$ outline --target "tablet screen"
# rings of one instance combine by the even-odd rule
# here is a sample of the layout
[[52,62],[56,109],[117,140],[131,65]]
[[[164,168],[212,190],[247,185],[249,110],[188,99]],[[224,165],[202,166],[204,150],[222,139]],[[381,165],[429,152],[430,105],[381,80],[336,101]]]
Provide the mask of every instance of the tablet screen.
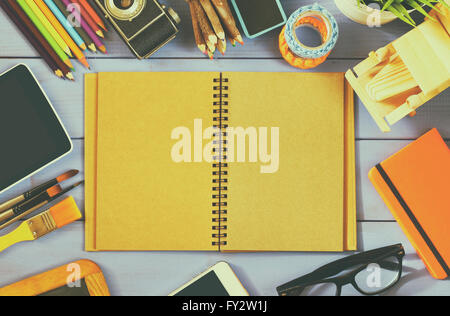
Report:
[[276,0],[235,0],[235,3],[238,9],[244,23],[250,36],[252,36],[278,25],[284,22],[284,18],[281,12]]
[[0,192],[6,188],[25,178],[70,151],[71,143],[63,127],[41,89],[27,67],[20,65],[0,77],[0,146],[1,150],[0,161]]

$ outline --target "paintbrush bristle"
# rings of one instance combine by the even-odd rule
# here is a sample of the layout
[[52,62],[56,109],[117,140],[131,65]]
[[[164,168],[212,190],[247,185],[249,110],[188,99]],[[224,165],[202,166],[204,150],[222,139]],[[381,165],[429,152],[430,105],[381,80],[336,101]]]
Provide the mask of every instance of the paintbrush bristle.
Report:
[[77,170],[71,170],[61,175],[56,178],[58,182],[59,183],[67,180],[68,179],[73,177],[77,175],[80,172]]
[[47,190],[47,195],[48,193],[49,197],[53,197],[62,192],[62,189],[60,185],[56,185],[52,187]]
[[50,209],[49,211],[52,216],[57,228],[60,228],[69,224],[81,218],[82,215],[76,204],[74,199],[70,196]]

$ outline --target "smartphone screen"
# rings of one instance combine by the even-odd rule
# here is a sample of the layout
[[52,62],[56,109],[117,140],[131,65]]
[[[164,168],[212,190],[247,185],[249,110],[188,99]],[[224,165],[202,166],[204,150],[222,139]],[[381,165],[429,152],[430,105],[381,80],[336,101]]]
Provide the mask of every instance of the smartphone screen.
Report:
[[221,282],[217,275],[214,271],[211,271],[205,275],[201,278],[188,286],[176,294],[174,296],[230,296]]
[[55,113],[36,80],[26,66],[20,65],[0,76],[0,146],[1,150],[0,161],[0,192],[6,188],[25,178],[70,151],[72,147],[70,140]]
[[276,0],[234,0],[235,4],[236,5],[243,22],[250,36],[255,35],[280,24],[284,22],[284,18],[281,12]]

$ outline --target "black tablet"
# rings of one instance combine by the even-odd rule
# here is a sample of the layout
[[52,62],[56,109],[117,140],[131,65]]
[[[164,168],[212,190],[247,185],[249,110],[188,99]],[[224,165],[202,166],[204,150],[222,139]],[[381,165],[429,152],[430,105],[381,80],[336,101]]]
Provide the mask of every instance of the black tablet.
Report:
[[30,176],[69,153],[72,149],[72,143],[66,131],[49,100],[28,67],[24,65],[19,65],[0,75],[0,183],[0,193],[13,185]]

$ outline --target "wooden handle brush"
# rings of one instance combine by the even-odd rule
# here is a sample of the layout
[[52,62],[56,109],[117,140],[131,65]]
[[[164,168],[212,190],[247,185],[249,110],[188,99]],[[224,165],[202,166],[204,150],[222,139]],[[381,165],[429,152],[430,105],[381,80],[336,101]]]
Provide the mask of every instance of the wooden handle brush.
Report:
[[28,241],[32,241],[42,237],[77,220],[82,217],[81,213],[72,197],[69,197],[46,211],[24,222],[15,230],[4,236],[0,237],[0,252],[19,242]]
[[52,187],[73,177],[80,172],[77,170],[71,170],[53,179],[40,185],[24,193],[17,197],[5,202],[0,205],[0,213],[1,213],[11,208],[16,205],[32,198],[38,195]]

